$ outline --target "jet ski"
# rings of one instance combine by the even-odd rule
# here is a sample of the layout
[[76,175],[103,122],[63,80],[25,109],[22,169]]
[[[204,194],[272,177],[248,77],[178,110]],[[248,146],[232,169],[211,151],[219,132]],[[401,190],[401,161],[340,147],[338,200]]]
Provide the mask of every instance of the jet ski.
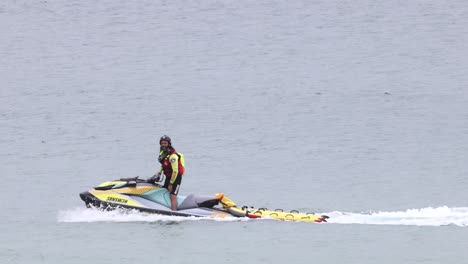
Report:
[[222,193],[218,193],[214,195],[200,195],[190,194],[186,196],[178,195],[177,198],[178,207],[176,211],[171,210],[171,206],[170,195],[167,189],[162,187],[163,178],[156,182],[149,182],[138,177],[131,178],[123,178],[116,180],[105,182],[90,190],[80,193],[80,197],[85,203],[87,207],[93,207],[105,210],[111,210],[119,208],[135,209],[144,212],[166,215],[181,216],[208,217],[222,218],[229,217],[268,218],[283,220],[307,222],[326,222],[328,216],[302,213],[297,211],[285,212],[282,210],[269,210],[265,208],[257,208],[244,206],[239,208],[236,204]]
[[213,196],[191,194],[187,196],[177,195],[178,210],[173,212],[170,208],[171,206],[170,195],[167,189],[163,188],[159,182],[153,183],[137,178],[124,178],[103,183],[96,187],[88,191],[80,193],[80,197],[85,203],[87,207],[94,207],[109,210],[120,208],[136,209],[140,211],[165,215],[186,216],[194,216],[201,217],[205,216],[218,217],[223,217],[231,215],[224,210],[213,208],[225,196],[222,194],[217,194]]

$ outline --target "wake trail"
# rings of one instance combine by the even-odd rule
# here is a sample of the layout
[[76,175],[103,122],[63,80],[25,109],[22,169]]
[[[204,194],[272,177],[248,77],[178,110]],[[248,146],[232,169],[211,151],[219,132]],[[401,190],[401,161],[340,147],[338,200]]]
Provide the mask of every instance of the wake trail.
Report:
[[345,224],[358,224],[381,225],[394,225],[417,226],[443,226],[450,225],[463,226],[468,226],[468,207],[451,207],[443,206],[434,208],[430,207],[418,209],[409,209],[405,211],[401,211],[387,212],[383,211],[364,213],[356,213],[336,212],[324,213],[329,216],[328,223]]
[[[440,207],[429,207],[418,209],[409,209],[405,211],[397,211],[389,212],[383,211],[363,213],[344,212],[336,211],[325,213],[317,213],[329,216],[328,224],[355,224],[378,225],[428,226],[441,226],[452,225],[465,227],[468,226],[468,207],[451,207],[444,206]],[[57,218],[59,222],[77,223],[90,222],[172,222],[195,221],[200,221],[204,220],[232,222],[245,221],[259,221],[255,219],[232,217],[219,218],[201,217],[192,217],[170,216],[146,213],[133,210],[125,210],[103,211],[96,209],[79,207],[74,209],[64,210],[59,212]],[[264,221],[269,219],[260,219]]]

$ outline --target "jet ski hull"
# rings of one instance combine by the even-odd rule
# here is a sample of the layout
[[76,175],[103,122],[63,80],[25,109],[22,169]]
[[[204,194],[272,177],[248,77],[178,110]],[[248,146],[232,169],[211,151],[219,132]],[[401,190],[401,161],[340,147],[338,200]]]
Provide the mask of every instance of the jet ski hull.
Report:
[[231,217],[233,216],[224,210],[220,209],[206,208],[202,207],[182,209],[173,212],[170,208],[141,197],[131,195],[121,194],[105,191],[90,190],[85,192],[80,193],[80,197],[85,203],[87,207],[93,207],[105,210],[114,210],[120,208],[131,209],[149,213],[174,216],[182,216],[187,217],[191,216],[198,217],[218,217],[223,218],[227,216]]

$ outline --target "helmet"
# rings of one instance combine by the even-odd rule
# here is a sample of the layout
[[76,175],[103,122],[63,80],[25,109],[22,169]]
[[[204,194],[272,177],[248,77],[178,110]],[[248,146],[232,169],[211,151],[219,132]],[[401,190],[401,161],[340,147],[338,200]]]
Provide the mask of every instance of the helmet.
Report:
[[160,139],[159,143],[161,144],[162,141],[166,141],[170,144],[168,145],[171,146],[171,138],[169,136],[165,135],[163,135]]

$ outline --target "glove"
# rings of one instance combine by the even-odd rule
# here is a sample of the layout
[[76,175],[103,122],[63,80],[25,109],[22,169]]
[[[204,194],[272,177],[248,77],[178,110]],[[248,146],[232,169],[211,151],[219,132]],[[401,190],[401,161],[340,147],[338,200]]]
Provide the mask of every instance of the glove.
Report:
[[148,179],[147,180],[148,183],[152,183],[157,182],[160,180],[160,173],[158,173],[154,175]]

